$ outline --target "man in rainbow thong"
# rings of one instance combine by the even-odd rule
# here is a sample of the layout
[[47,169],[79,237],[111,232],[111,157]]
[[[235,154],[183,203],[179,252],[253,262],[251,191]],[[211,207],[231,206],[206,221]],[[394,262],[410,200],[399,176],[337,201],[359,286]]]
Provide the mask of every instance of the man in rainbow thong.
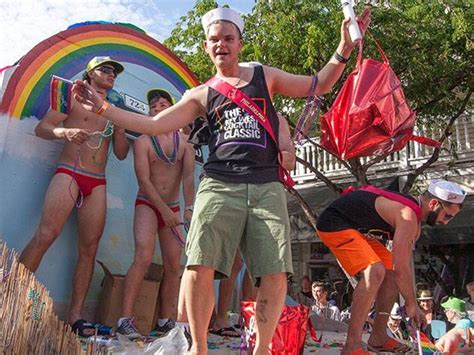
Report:
[[[124,129],[114,127],[102,116],[85,110],[73,99],[69,115],[51,110],[40,121],[35,130],[37,136],[49,140],[60,139],[64,140],[64,147],[60,156],[56,172],[52,179],[46,193],[40,223],[33,237],[21,253],[20,260],[29,270],[35,272],[39,266],[43,256],[51,245],[59,236],[74,207],[80,207],[77,214],[78,230],[78,259],[75,267],[69,321],[81,336],[94,334],[94,328],[85,326],[86,322],[81,319],[82,308],[90,283],[94,268],[95,258],[101,236],[104,228],[106,211],[106,190],[105,169],[110,141],[113,141],[113,150],[118,159],[123,160],[127,155],[129,146]],[[108,91],[113,88],[116,76],[124,70],[123,65],[109,57],[94,57],[88,64],[84,77],[105,100]]]
[[[184,242],[181,231],[181,224],[179,204],[180,185],[182,181],[185,207],[184,214],[184,223],[189,223],[192,216],[194,193],[194,147],[187,142],[187,136],[178,131],[153,136],[141,135],[133,145],[135,164],[135,170],[139,186],[138,195],[135,204],[134,229],[135,241],[135,258],[125,278],[124,294],[122,306],[122,317],[118,321],[118,332],[132,339],[140,337],[133,321],[133,307],[146,272],[153,258],[156,234],[158,232],[163,264],[163,276],[158,297],[159,303],[159,318],[155,329],[160,333],[165,333],[174,327],[177,314],[177,305],[180,282],[181,264],[181,258]],[[150,108],[150,115],[154,116],[172,105],[174,101],[170,94],[166,91],[161,89],[154,89],[149,91],[147,96]]]
[[[293,272],[289,234],[289,220],[284,187],[279,178],[278,148],[270,134],[249,112],[250,108],[243,109],[228,96],[220,93],[208,85],[201,85],[192,89],[177,103],[153,117],[146,117],[108,106],[86,82],[76,81],[73,90],[75,96],[89,111],[99,112],[112,121],[138,132],[154,135],[172,131],[186,126],[198,117],[206,117],[210,127],[209,158],[204,166],[204,178],[199,184],[193,217],[186,244],[187,264],[183,277],[184,301],[189,320],[192,339],[190,354],[208,354],[207,331],[214,305],[213,279],[229,277],[237,250],[241,251],[253,281],[259,288],[256,303],[256,335],[255,355],[266,355],[281,314],[287,289],[287,274]],[[239,54],[243,46],[242,35],[244,23],[239,13],[229,8],[216,8],[203,16],[202,23],[206,37],[204,48],[216,68],[216,77],[235,88],[227,94],[236,93],[235,87],[253,101],[253,112],[264,111],[266,117],[264,121],[271,125],[274,136],[278,138],[278,117],[271,98],[277,94],[290,97],[305,97],[312,94],[321,95],[329,92],[340,77],[350,54],[355,46],[348,33],[349,19],[342,22],[340,32],[341,38],[335,54],[319,72],[317,77],[291,74],[270,66],[260,65],[254,67],[239,65]],[[370,22],[370,11],[366,9],[360,19],[360,26],[363,33]]]

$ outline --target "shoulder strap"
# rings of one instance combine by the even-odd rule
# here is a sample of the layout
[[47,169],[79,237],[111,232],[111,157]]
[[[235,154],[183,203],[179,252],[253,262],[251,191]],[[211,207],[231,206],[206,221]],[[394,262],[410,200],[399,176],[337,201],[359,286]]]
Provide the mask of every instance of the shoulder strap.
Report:
[[410,199],[406,197],[393,192],[388,191],[371,185],[366,185],[359,190],[367,191],[397,202],[405,205],[413,210],[417,217],[417,221],[421,221],[421,207],[417,203]]
[[268,118],[256,103],[239,89],[228,83],[216,77],[213,77],[206,82],[206,85],[212,88],[229,99],[253,117],[267,132],[276,144],[278,150],[279,166],[279,173],[280,181],[285,185],[292,188],[295,184],[288,171],[282,167],[280,163],[282,155],[279,147],[278,140],[274,133],[273,129]]
[[268,133],[276,144],[278,145],[278,141],[275,136],[273,129],[268,119],[264,113],[256,103],[239,89],[228,83],[216,77],[213,77],[207,81],[206,85],[212,88],[229,99],[243,109],[259,122]]

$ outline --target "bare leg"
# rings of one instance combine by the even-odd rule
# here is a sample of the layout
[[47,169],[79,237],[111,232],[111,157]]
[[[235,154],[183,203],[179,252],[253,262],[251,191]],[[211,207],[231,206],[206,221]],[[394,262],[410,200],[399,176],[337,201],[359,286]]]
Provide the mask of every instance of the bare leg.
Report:
[[[168,227],[164,227],[159,229],[158,233],[160,242],[161,253],[163,261],[163,278],[161,283],[158,297],[159,301],[159,318],[164,319],[168,318],[175,319],[177,318],[177,311],[179,290],[180,286],[181,262],[182,248],[173,234],[172,230]],[[179,228],[175,229],[181,234]]]
[[213,329],[217,330],[229,326],[229,321],[227,315],[227,313],[231,299],[233,290],[235,286],[235,282],[238,274],[242,267],[242,262],[239,250],[236,254],[232,268],[231,274],[229,278],[221,280],[219,284],[219,293],[217,307],[217,312],[214,324],[213,325]]
[[257,333],[254,355],[268,355],[268,348],[279,320],[281,315],[282,310],[287,289],[287,278],[286,273],[279,272],[274,274],[266,275],[261,278],[261,284],[257,294],[256,311],[256,317]]
[[361,347],[362,343],[362,337],[363,327],[376,295],[383,281],[385,273],[385,269],[382,261],[369,266],[361,272],[361,277],[353,293],[353,300],[351,310],[351,317],[349,323],[349,327],[345,346],[343,350],[342,354],[350,354],[350,352]]
[[71,324],[81,318],[81,313],[84,301],[87,294],[94,269],[96,253],[98,248],[99,242],[103,232],[105,222],[106,204],[106,187],[103,185],[94,188],[91,194],[84,199],[84,203],[78,212],[78,258],[75,269],[73,279],[73,287],[70,314],[70,320]]
[[135,249],[134,260],[127,273],[124,283],[124,293],[122,305],[122,317],[132,317],[133,313],[133,307],[142,284],[145,274],[151,263],[154,252],[157,227],[157,219],[154,211],[149,207],[145,205],[139,205],[135,207],[134,222]]
[[386,331],[388,318],[393,305],[396,300],[398,293],[398,289],[395,282],[394,272],[391,270],[386,270],[385,277],[377,295],[376,310],[376,316],[374,322],[373,330],[368,341],[372,346],[382,346],[388,338]]
[[178,300],[177,323],[178,322],[185,323],[189,323],[189,322],[186,309],[185,294],[185,286],[184,277],[181,278]]
[[35,272],[39,266],[43,256],[52,244],[59,236],[75,204],[75,200],[70,195],[77,197],[78,193],[77,185],[73,184],[69,187],[71,180],[70,175],[60,174],[56,174],[52,179],[47,190],[44,201],[43,210],[39,225],[33,237],[24,249],[19,257],[19,261],[25,265],[30,271]]
[[213,285],[214,269],[204,266],[193,265],[195,266],[188,266],[183,276],[184,282],[186,310],[188,315],[193,342],[190,353],[203,355],[207,355],[207,330],[213,309],[214,305],[214,290]]
[[256,300],[258,291],[258,288],[254,286],[253,282],[247,270],[244,275],[242,283],[242,300]]

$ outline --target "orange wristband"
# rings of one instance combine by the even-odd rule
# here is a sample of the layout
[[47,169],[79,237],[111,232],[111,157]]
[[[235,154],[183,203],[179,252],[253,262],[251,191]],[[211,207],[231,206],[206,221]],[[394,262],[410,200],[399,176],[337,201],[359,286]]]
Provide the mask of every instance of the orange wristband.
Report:
[[96,113],[96,114],[101,115],[107,110],[109,106],[109,103],[106,99],[105,101],[104,99],[103,104]]

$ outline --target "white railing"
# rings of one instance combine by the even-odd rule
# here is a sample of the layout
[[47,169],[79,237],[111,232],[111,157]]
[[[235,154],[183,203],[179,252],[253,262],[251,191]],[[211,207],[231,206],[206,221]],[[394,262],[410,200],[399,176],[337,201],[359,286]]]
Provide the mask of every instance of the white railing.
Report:
[[[401,151],[390,154],[382,161],[369,168],[368,175],[375,174],[383,177],[384,173],[404,175],[409,171],[420,166],[432,155],[434,148],[410,140],[408,145]],[[301,146],[297,147],[297,156],[307,161],[321,172],[328,177],[335,179],[344,179],[352,176],[346,168],[339,160],[329,153],[306,140]],[[452,135],[444,142],[443,147],[447,147],[455,145],[457,156],[456,163],[474,162],[474,119],[472,115],[468,116],[459,118],[454,125]],[[316,178],[312,171],[298,162],[295,169],[291,174],[295,181],[299,183],[314,181]],[[442,149],[438,159],[433,165],[435,167],[440,165],[444,165],[454,157],[445,149]],[[430,133],[416,127],[414,133],[417,135],[426,136],[435,139],[439,139],[443,132],[442,128]],[[371,157],[361,158],[363,163],[369,161]],[[311,138],[314,142],[319,143],[319,138]]]

